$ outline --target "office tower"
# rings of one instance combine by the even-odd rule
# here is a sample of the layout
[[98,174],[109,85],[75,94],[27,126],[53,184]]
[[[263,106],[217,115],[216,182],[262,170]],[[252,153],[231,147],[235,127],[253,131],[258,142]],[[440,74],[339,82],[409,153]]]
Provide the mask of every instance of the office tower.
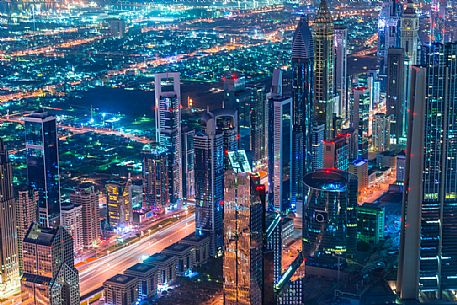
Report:
[[444,43],[448,41],[447,37],[445,37],[446,33],[446,17],[447,1],[443,0],[431,0],[431,9],[430,13],[431,23],[431,34],[430,32],[431,39],[431,43]]
[[106,304],[113,305],[132,305],[138,303],[138,291],[137,287],[138,283],[138,279],[132,276],[127,275],[123,274],[118,274],[104,282],[103,285],[105,292]]
[[313,99],[313,80],[314,54],[312,36],[306,17],[302,16],[295,31],[292,46],[292,70],[293,75],[292,86],[293,120],[292,151],[292,206],[303,200],[303,183],[302,179],[304,174],[312,170],[312,151],[311,147]]
[[387,63],[388,49],[393,48],[400,48],[400,29],[399,31],[400,22],[401,4],[396,0],[387,0],[383,3],[383,7],[379,15],[378,20],[378,55],[380,63],[380,74],[384,79],[383,86],[382,86],[385,91],[385,79],[387,71]]
[[15,201],[13,187],[12,165],[8,158],[8,153],[2,140],[0,137],[0,229],[0,292],[3,297],[8,297],[15,289],[19,287],[19,262],[17,236]]
[[[180,73],[174,72],[172,73],[158,73],[155,77],[155,109],[156,132],[156,142],[167,148],[168,162],[168,171],[170,202],[172,205],[177,204],[182,197],[182,174],[181,121],[181,100]],[[172,79],[172,84],[168,83]],[[163,81],[168,84],[162,84]]]
[[82,223],[82,243],[84,248],[91,248],[97,245],[100,235],[100,227],[99,204],[99,193],[95,190],[95,186],[91,182],[87,182],[79,184],[75,191],[70,194],[70,203],[76,205],[81,205]]
[[373,147],[374,151],[381,152],[386,151],[390,149],[390,122],[389,117],[387,117],[385,113],[376,113],[373,118],[372,139]]
[[218,256],[222,254],[223,246],[223,216],[224,182],[224,167],[223,134],[216,131],[216,121],[213,114],[209,113],[205,113],[202,118],[203,130],[196,133],[194,137],[195,167],[195,191],[196,209],[195,214],[197,235],[210,235],[210,256]]
[[341,131],[341,135],[345,135],[348,142],[348,149],[349,161],[353,161],[353,160],[357,159],[358,151],[358,137],[357,130],[351,127],[350,128],[342,129]]
[[143,206],[144,201],[143,198],[143,190],[144,190],[143,186],[142,179],[131,179],[131,182],[129,186],[130,190],[129,191],[131,198],[132,209],[138,213],[142,213],[144,211]]
[[292,170],[292,98],[273,97],[269,100],[271,112],[269,111],[270,120],[268,146],[269,164],[268,169],[269,189],[269,205],[278,211],[285,212],[294,207],[291,204],[292,186],[291,184]]
[[224,282],[224,304],[259,304],[264,304],[262,298],[264,282],[263,258],[265,235],[265,186],[260,183],[260,177],[252,173],[248,160],[244,151],[230,152],[231,169],[225,172],[224,179],[224,256],[223,264]]
[[274,129],[273,124],[270,124],[270,121],[273,117],[274,103],[270,100],[275,97],[282,97],[282,86],[283,88],[282,70],[276,68],[273,72],[272,76],[271,91],[267,93],[266,99],[265,112],[266,118],[265,122],[266,130],[265,139],[267,160],[267,164],[269,169],[273,164],[273,156],[270,154],[274,153],[270,150],[272,144],[273,138]]
[[27,171],[28,187],[38,192],[39,197],[38,202],[38,221],[42,226],[51,227],[57,227],[60,223],[60,190],[59,167],[58,142],[55,117],[51,116],[46,112],[36,112],[24,117],[27,163]]
[[72,238],[73,242],[73,248],[76,254],[83,250],[84,246],[83,247],[82,216],[82,206],[80,205],[68,204],[70,205],[61,205],[61,224],[69,234]]
[[250,132],[251,133],[250,138],[251,142],[250,149],[253,153],[253,160],[256,164],[260,164],[266,157],[266,146],[265,141],[266,125],[265,127],[266,119],[266,98],[265,87],[254,88],[251,92],[252,96],[251,125]]
[[325,126],[326,125],[323,124],[319,125],[314,125],[312,131],[312,150],[313,166],[313,170],[323,168],[324,145],[325,131]]
[[417,64],[417,54],[419,38],[418,36],[419,26],[419,18],[415,11],[414,4],[412,0],[408,0],[406,7],[401,16],[400,23],[401,21],[401,47],[404,51],[407,59],[409,63],[409,65],[413,65]]
[[349,164],[349,135],[339,134],[337,137],[330,140],[324,140],[324,154],[323,161],[324,159],[323,166],[325,168],[334,168],[339,169],[343,171],[347,171]]
[[18,192],[16,206],[16,218],[17,230],[18,252],[20,271],[22,274],[23,267],[22,248],[23,240],[29,228],[32,223],[37,221],[38,197],[38,192],[31,190],[20,190]]
[[331,14],[328,8],[326,0],[321,0],[317,14],[314,23],[314,81],[314,123],[318,125],[325,124],[325,139],[332,137],[333,129],[332,122],[334,110],[334,64],[335,60],[334,45],[334,26]]
[[303,222],[303,253],[309,260],[314,261],[318,264],[325,261],[330,265],[334,262],[336,267],[338,263],[337,257],[345,258],[354,254],[356,250],[357,226],[356,205],[357,207],[357,177],[349,173],[343,171],[332,169],[321,169],[305,175],[304,180],[308,190],[304,211]]
[[396,182],[403,183],[405,179],[406,162],[406,158],[405,151],[403,150],[397,155],[396,166]]
[[216,122],[216,131],[223,134],[224,162],[224,169],[228,169],[229,165],[228,152],[238,150],[239,144],[238,111],[228,108],[223,108],[213,111],[212,113]]
[[368,71],[367,85],[370,97],[370,109],[376,109],[380,108],[381,96],[381,90],[380,92],[381,86],[379,76],[379,74],[377,70],[374,70]]
[[457,285],[457,266],[455,262],[457,258],[457,251],[454,246],[455,236],[455,224],[457,220],[456,205],[457,181],[456,160],[457,141],[453,136],[456,132],[455,115],[457,96],[457,42],[446,44],[432,44],[428,53],[426,67],[413,67],[411,75],[409,125],[406,158],[406,175],[404,184],[403,221],[401,227],[401,237],[397,289],[402,299],[417,299],[420,292],[430,299],[443,299]]
[[143,151],[143,183],[144,193],[143,198],[144,202],[143,206],[148,209],[150,209],[154,212],[160,214],[164,212],[166,207],[170,204],[170,189],[169,185],[170,181],[169,176],[170,172],[168,171],[169,167],[168,163],[169,159],[167,149],[163,146],[158,145],[151,147],[146,147]]
[[72,238],[63,227],[53,228],[49,228],[41,227],[34,223],[29,229],[23,241],[23,257],[24,271],[21,282],[22,296],[23,304],[33,304],[38,305],[42,304],[57,305],[65,304],[68,305],[80,305],[79,275],[74,266],[74,254]]
[[404,49],[392,49],[394,48],[388,50],[387,65],[387,86],[386,99],[387,115],[391,117],[391,137],[395,142],[395,144],[399,144],[404,135],[404,117],[406,109],[405,94],[405,70]]
[[348,30],[343,21],[340,19],[335,21],[334,29],[335,35],[335,89],[339,96],[339,102],[335,108],[337,116],[345,119],[349,118],[348,100],[347,79],[347,40]]
[[357,238],[359,241],[363,241],[369,244],[374,245],[378,244],[378,242],[384,239],[384,218],[385,216],[384,209],[373,204],[365,204],[356,207],[357,213]]
[[358,156],[364,159],[368,159],[368,130],[369,124],[370,106],[370,102],[369,93],[366,87],[357,87],[353,89],[353,106],[351,118],[351,127],[357,130],[358,152]]
[[184,126],[181,134],[182,138],[182,171],[183,199],[190,199],[194,198],[195,193],[194,182],[194,149],[193,138],[195,134],[195,130],[187,128],[187,126]]
[[124,181],[120,180],[112,180],[107,183],[105,187],[106,188],[107,204],[107,220],[108,224],[111,229],[115,229],[122,230],[132,224],[133,220],[133,214],[131,202],[130,186],[131,180]]
[[348,171],[348,172],[356,176],[357,177],[358,187],[359,192],[367,188],[368,186],[368,160],[358,159],[353,161],[349,164]]

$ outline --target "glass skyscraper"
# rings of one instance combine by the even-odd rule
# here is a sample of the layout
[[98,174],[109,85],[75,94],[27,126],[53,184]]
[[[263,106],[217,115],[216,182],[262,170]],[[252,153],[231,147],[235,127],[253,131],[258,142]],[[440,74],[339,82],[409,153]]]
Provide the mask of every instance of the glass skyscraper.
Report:
[[50,115],[46,112],[36,112],[24,117],[25,125],[26,154],[27,156],[27,174],[28,184],[30,188],[38,192],[39,197],[38,202],[38,220],[41,225],[47,227],[58,227],[60,223],[60,190],[59,167],[58,142],[55,117]]
[[457,290],[457,249],[456,245],[457,233],[457,163],[457,42],[446,44],[431,44],[427,54],[427,65],[423,67],[413,67],[411,76],[409,129],[407,147],[406,174],[404,192],[403,212],[397,289],[402,299],[417,299],[420,293],[429,298],[443,299],[452,291]]

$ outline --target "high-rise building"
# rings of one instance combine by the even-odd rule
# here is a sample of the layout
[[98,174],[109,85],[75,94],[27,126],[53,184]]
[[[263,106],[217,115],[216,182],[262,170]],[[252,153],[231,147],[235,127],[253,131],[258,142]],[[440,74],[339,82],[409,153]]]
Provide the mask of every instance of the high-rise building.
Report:
[[133,214],[131,201],[130,186],[131,181],[114,180],[110,181],[106,184],[107,208],[107,221],[110,228],[115,229],[122,229],[132,224],[133,222]]
[[400,21],[401,5],[398,0],[386,0],[383,4],[383,6],[378,18],[378,55],[380,63],[380,75],[384,80],[382,88],[385,90],[385,79],[387,71],[387,63],[388,49],[393,48],[400,48],[400,33],[399,26]]
[[358,156],[364,159],[368,159],[368,131],[369,127],[370,105],[370,100],[369,93],[366,87],[357,87],[353,89],[353,104],[351,118],[351,126],[357,131],[358,151]]
[[31,190],[20,190],[18,192],[16,206],[16,216],[17,232],[18,250],[18,254],[21,274],[23,267],[22,248],[23,241],[26,234],[28,230],[32,223],[37,222],[38,196],[38,192]]
[[314,118],[317,125],[325,124],[325,139],[331,138],[333,133],[333,127],[332,125],[334,109],[334,84],[335,53],[334,46],[334,26],[332,17],[327,4],[327,0],[321,0],[313,28],[314,32]]
[[399,48],[392,48],[388,50],[387,63],[387,86],[386,99],[387,115],[391,117],[391,136],[392,140],[395,140],[395,144],[400,144],[400,140],[404,137],[404,127],[405,125],[404,118],[406,110],[405,91],[405,78],[406,74],[405,69],[405,59],[404,50]]
[[313,170],[323,168],[324,147],[325,131],[325,126],[326,125],[323,124],[319,125],[314,125],[312,131],[312,150],[313,166]]
[[82,228],[83,230],[82,223],[82,206],[80,205],[68,204],[70,205],[61,205],[61,224],[71,236],[73,240],[73,248],[76,254],[83,250],[83,235]]
[[[168,173],[169,184],[170,204],[176,204],[182,197],[182,164],[181,131],[181,100],[180,73],[174,72],[172,73],[158,73],[155,77],[155,111],[156,133],[156,142],[167,148],[168,156],[168,164],[169,168]],[[171,85],[169,81],[173,80]],[[163,81],[167,84],[162,84]]]
[[23,265],[24,271],[21,282],[23,304],[30,304],[39,305],[43,304],[56,305],[66,304],[67,305],[80,305],[79,273],[74,266],[74,257],[73,242],[71,237],[63,227],[53,228],[46,228],[33,224],[29,229],[23,241]]
[[269,167],[268,165],[269,193],[269,205],[278,211],[285,212],[295,207],[291,206],[292,186],[292,132],[292,98],[273,97],[269,100],[270,106],[270,127],[268,143]]
[[181,134],[182,138],[182,171],[183,199],[190,199],[194,198],[195,193],[194,180],[194,147],[193,138],[195,134],[195,130],[191,129],[189,130],[186,125],[183,129]]
[[168,176],[170,174],[168,165],[169,159],[167,149],[163,146],[157,145],[152,147],[148,147],[143,150],[143,198],[144,202],[143,206],[147,209],[150,209],[154,212],[160,214],[164,212],[166,207],[170,204],[170,192],[169,184],[170,180]]
[[455,121],[455,111],[457,103],[457,42],[446,44],[432,44],[427,54],[427,67],[413,67],[411,75],[409,125],[406,158],[406,175],[404,183],[403,209],[397,289],[402,299],[417,299],[420,293],[431,299],[443,299],[457,286],[457,249],[453,246],[456,238],[455,227],[457,220],[457,195],[457,167],[455,155],[457,151],[457,139],[453,136],[457,131]]
[[266,156],[266,146],[265,141],[266,125],[265,127],[266,119],[266,98],[265,87],[258,87],[251,90],[252,100],[251,120],[250,137],[251,144],[250,149],[253,153],[253,161],[257,164],[265,160]]
[[357,237],[359,241],[363,241],[369,244],[376,245],[380,241],[384,239],[384,218],[385,216],[384,209],[380,207],[365,203],[365,204],[356,207],[357,213]]
[[263,254],[265,246],[265,205],[266,201],[265,186],[260,183],[260,177],[253,174],[244,151],[229,152],[232,168],[224,173],[224,259],[223,263],[224,283],[224,304],[264,304],[263,299],[264,277]]
[[431,21],[431,34],[430,32],[431,39],[430,43],[444,43],[448,41],[446,35],[446,19],[447,1],[443,0],[432,0],[431,3],[431,9],[430,13]]
[[340,19],[335,21],[334,29],[335,37],[334,35],[335,41],[335,86],[336,92],[339,96],[339,101],[335,107],[335,111],[338,117],[345,119],[349,118],[348,98],[347,81],[347,40],[348,30],[343,21]]
[[405,179],[406,159],[405,151],[403,150],[397,155],[396,162],[396,182],[401,183],[403,183]]
[[195,167],[195,172],[196,230],[197,235],[206,235],[210,236],[210,256],[216,256],[221,255],[223,250],[223,226],[224,182],[224,154],[223,147],[224,143],[223,134],[216,130],[216,121],[213,114],[209,113],[204,113],[202,120],[204,125],[202,131],[198,131],[194,137]]
[[100,227],[99,204],[99,193],[95,190],[95,186],[91,182],[86,182],[80,184],[76,190],[70,194],[70,203],[76,205],[81,205],[81,213],[82,219],[81,223],[82,227],[82,244],[84,248],[91,248],[97,245],[100,235]]
[[8,158],[8,153],[2,139],[0,139],[0,229],[0,291],[2,298],[7,297],[19,287],[20,276],[19,275],[19,261],[17,237],[16,216],[16,210],[13,186],[12,165]]
[[366,160],[361,159],[358,159],[354,160],[350,163],[348,168],[348,172],[356,176],[357,177],[358,187],[359,192],[367,188],[368,186],[368,161]]
[[419,18],[415,10],[413,0],[408,0],[406,7],[402,14],[400,19],[401,29],[401,47],[404,51],[407,59],[409,63],[409,65],[413,65],[417,64],[417,55],[419,39],[418,33],[419,29]]
[[347,171],[348,169],[350,159],[349,158],[349,135],[343,134],[339,134],[337,137],[330,140],[324,140],[324,154],[323,161],[324,159],[323,166],[325,168],[334,168],[339,169],[343,171]]
[[373,119],[372,138],[372,142],[374,151],[381,152],[389,150],[390,146],[390,121],[388,116],[384,113],[376,113]]
[[224,146],[224,169],[228,169],[229,165],[228,152],[238,150],[239,142],[238,111],[228,108],[221,108],[223,109],[218,109],[212,112],[214,116],[216,123],[216,131],[223,134]]
[[304,174],[312,170],[312,141],[311,137],[312,133],[313,89],[313,81],[314,55],[312,35],[306,17],[302,16],[295,31],[292,46],[292,74],[293,72],[292,87],[293,118],[292,135],[292,177],[291,181],[292,193],[292,205],[296,205],[297,201],[302,203],[304,190],[302,178]]
[[32,189],[38,192],[38,221],[42,226],[51,227],[58,227],[60,223],[60,190],[59,167],[58,142],[55,117],[51,116],[46,112],[36,112],[24,117],[27,163],[27,172],[28,186]]
[[325,260],[327,265],[331,265],[330,261],[335,261],[335,267],[338,263],[337,258],[339,255],[343,258],[353,255],[356,250],[357,232],[357,218],[356,214],[357,200],[357,177],[349,173],[343,171],[331,169],[323,169],[312,172],[306,175],[304,180],[308,190],[307,201],[305,204],[303,220],[303,252],[306,257],[317,264]]

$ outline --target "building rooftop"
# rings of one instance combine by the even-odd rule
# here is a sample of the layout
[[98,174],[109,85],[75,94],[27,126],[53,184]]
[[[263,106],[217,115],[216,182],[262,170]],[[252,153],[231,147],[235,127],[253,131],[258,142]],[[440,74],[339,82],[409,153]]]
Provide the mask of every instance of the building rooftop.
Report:
[[135,279],[134,277],[123,274],[118,274],[114,276],[106,281],[107,282],[121,284],[125,284]]
[[183,242],[200,242],[208,238],[206,235],[197,235],[193,233],[192,233],[181,240],[181,244]]
[[164,251],[177,252],[182,252],[189,249],[190,248],[192,248],[192,246],[188,244],[177,242],[179,243],[175,243],[164,249]]
[[348,179],[349,173],[343,171],[331,169],[323,169],[310,173],[306,174],[304,178],[304,183],[311,188],[318,189],[329,192],[343,192],[347,190]]
[[30,227],[24,239],[24,242],[32,243],[47,246],[51,246],[58,232],[58,229],[40,227],[39,225],[35,224],[31,226]]
[[39,284],[44,285],[50,285],[50,283],[52,280],[51,278],[39,275],[32,274],[28,273],[24,273],[22,277],[22,280],[31,283]]
[[155,267],[154,266],[143,263],[138,263],[127,269],[125,270],[127,271],[138,272],[142,273],[155,269]]
[[157,253],[151,256],[150,256],[143,261],[144,264],[150,264],[161,263],[166,262],[169,258],[170,260],[171,256],[161,253]]

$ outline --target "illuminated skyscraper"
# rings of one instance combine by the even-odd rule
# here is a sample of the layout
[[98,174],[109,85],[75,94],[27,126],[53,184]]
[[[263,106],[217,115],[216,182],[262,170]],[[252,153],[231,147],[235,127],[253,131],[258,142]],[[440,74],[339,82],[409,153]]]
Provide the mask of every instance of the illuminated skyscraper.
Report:
[[368,132],[369,126],[370,104],[370,98],[369,93],[366,87],[357,87],[353,89],[353,105],[351,119],[351,126],[357,131],[358,151],[358,156],[364,159],[368,159]]
[[418,35],[419,27],[419,18],[415,10],[413,0],[408,0],[406,8],[403,12],[400,20],[401,24],[401,47],[404,51],[407,59],[410,65],[415,65],[417,62],[417,54],[419,39]]
[[27,161],[27,174],[28,184],[30,188],[38,192],[39,197],[38,202],[38,217],[39,223],[43,226],[57,228],[60,223],[60,190],[59,167],[58,142],[55,117],[51,116],[46,112],[37,112],[24,117]]
[[94,247],[97,243],[100,236],[100,227],[99,204],[99,193],[95,189],[94,185],[90,182],[86,182],[80,184],[74,192],[70,194],[70,203],[81,206],[82,220],[82,243],[84,248],[89,248]]
[[[156,142],[167,148],[169,161],[168,163],[169,167],[168,174],[170,192],[170,204],[176,204],[182,197],[182,170],[181,131],[181,100],[180,73],[176,72],[172,73],[158,73],[155,77],[155,100]],[[172,84],[167,83],[172,79]],[[166,84],[162,84],[163,80]]]
[[82,221],[82,205],[77,205],[72,204],[68,205],[62,205],[61,210],[61,224],[70,235],[73,241],[73,248],[75,253],[79,253],[83,248],[83,235],[82,228],[83,230]]
[[373,147],[374,151],[381,152],[389,150],[390,146],[390,121],[388,117],[383,113],[376,113],[373,118],[372,139]]
[[132,224],[133,220],[133,214],[131,201],[130,188],[129,186],[131,182],[130,180],[127,181],[115,180],[109,181],[106,185],[107,207],[107,219],[109,226],[113,229],[122,229]]
[[307,201],[305,204],[303,219],[303,251],[304,255],[318,264],[322,259],[329,262],[333,260],[337,264],[335,255],[345,257],[354,254],[356,250],[357,226],[356,205],[357,207],[357,178],[356,176],[343,171],[331,169],[322,169],[305,175],[304,180],[308,190]]
[[250,138],[251,144],[250,150],[253,152],[253,160],[256,164],[266,159],[266,140],[265,136],[266,130],[266,98],[265,87],[258,87],[251,90],[252,101],[251,120]]
[[203,130],[196,133],[194,137],[195,165],[195,191],[196,209],[195,214],[197,235],[206,235],[210,236],[210,256],[216,256],[221,255],[223,250],[223,226],[224,182],[224,153],[223,149],[224,141],[223,134],[216,131],[216,122],[213,113],[205,113],[202,118]]
[[223,264],[224,282],[224,305],[251,304],[263,304],[264,277],[263,254],[265,246],[265,186],[260,184],[260,177],[251,173],[250,165],[244,151],[229,152],[232,168],[224,173],[224,260]]
[[224,108],[213,111],[212,113],[216,122],[216,131],[223,134],[224,150],[224,169],[228,169],[229,165],[228,152],[238,150],[239,145],[238,114],[237,110],[232,109],[228,108]]
[[[387,71],[387,63],[388,49],[393,48],[400,48],[400,36],[399,25],[401,9],[401,5],[399,4],[398,0],[386,0],[383,4],[382,10],[380,12],[378,19],[378,55],[380,63],[380,72],[381,76],[385,79]],[[385,82],[383,82],[383,88],[385,88]]]
[[343,119],[347,119],[349,116],[348,100],[347,79],[347,40],[348,30],[341,19],[335,21],[335,25],[334,29],[335,33],[335,77],[335,89],[339,96],[339,101],[335,110],[336,114]]
[[302,179],[304,174],[312,170],[312,141],[311,137],[312,131],[313,89],[313,81],[314,55],[312,35],[306,17],[302,16],[296,29],[294,35],[292,47],[292,67],[293,71],[292,90],[293,115],[292,174],[292,204],[297,204],[297,201],[302,202],[303,198],[303,183]]
[[37,222],[38,196],[38,192],[31,190],[20,190],[17,195],[16,210],[17,235],[18,243],[18,249],[20,268],[22,274],[23,261],[22,256],[22,246],[23,240],[30,226],[33,222]]
[[394,139],[396,144],[399,144],[401,139],[404,138],[404,129],[405,125],[404,119],[406,110],[405,91],[405,78],[406,74],[405,67],[405,59],[404,50],[392,48],[388,50],[387,65],[387,88],[386,97],[387,114],[391,119],[391,138]]
[[447,1],[443,0],[432,0],[431,3],[431,13],[430,11],[431,17],[431,42],[438,43],[443,43],[448,41],[445,36],[446,28],[445,23],[446,25],[446,19]]
[[182,172],[183,194],[183,198],[188,199],[194,198],[195,193],[194,180],[194,149],[193,138],[195,134],[195,130],[191,129],[183,128],[181,135],[182,137]]
[[432,44],[427,54],[427,67],[413,67],[410,90],[410,109],[406,164],[403,210],[397,289],[402,299],[418,299],[419,292],[430,298],[442,299],[451,294],[457,285],[457,248],[455,248],[457,215],[457,160],[456,156],[457,150],[457,125],[455,121],[457,105],[457,43],[447,44]]
[[19,287],[19,262],[17,236],[15,201],[13,187],[12,165],[8,158],[8,153],[5,147],[2,139],[0,139],[0,229],[0,292],[3,298],[7,297]]
[[147,209],[152,209],[155,213],[162,214],[170,202],[169,184],[170,180],[168,176],[170,172],[168,171],[169,167],[168,163],[169,159],[167,151],[165,147],[158,145],[147,149],[143,150],[143,190],[144,196],[143,198],[144,202],[143,206]]
[[314,110],[314,120],[317,125],[325,124],[325,139],[332,138],[333,128],[334,98],[334,89],[335,81],[334,68],[335,60],[334,37],[334,27],[333,20],[328,7],[326,0],[321,0],[317,15],[314,21]]
[[78,272],[74,266],[74,257],[73,242],[71,237],[63,227],[53,228],[44,228],[34,224],[29,229],[24,239],[23,246],[24,273],[21,280],[22,298],[23,304],[30,304],[39,305],[43,304],[52,305],[80,305],[80,292]]

